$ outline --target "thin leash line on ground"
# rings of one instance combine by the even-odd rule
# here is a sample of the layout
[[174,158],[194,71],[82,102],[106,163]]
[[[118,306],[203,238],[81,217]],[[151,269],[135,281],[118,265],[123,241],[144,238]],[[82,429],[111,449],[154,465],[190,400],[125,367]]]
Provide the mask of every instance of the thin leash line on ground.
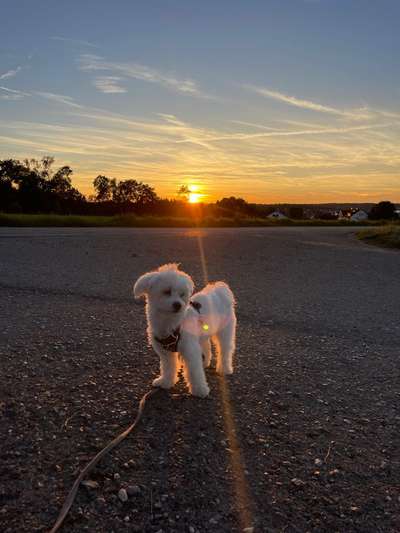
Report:
[[132,424],[115,438],[99,452],[92,459],[81,471],[79,475],[76,479],[68,495],[54,525],[50,531],[50,533],[54,533],[58,531],[65,519],[73,503],[80,485],[87,474],[96,466],[100,459],[115,447],[132,432],[133,429],[137,426],[143,415],[145,404],[149,398],[157,393],[161,389],[152,389],[144,394],[140,401],[137,414]]

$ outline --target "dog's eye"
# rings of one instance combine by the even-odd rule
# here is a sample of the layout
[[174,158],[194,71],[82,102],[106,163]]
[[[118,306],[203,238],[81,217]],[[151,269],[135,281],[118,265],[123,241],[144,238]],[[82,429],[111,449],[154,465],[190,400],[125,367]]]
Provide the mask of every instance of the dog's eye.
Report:
[[180,297],[183,298],[185,297],[185,293],[180,293]]
[[167,296],[171,296],[171,289],[167,289],[163,291],[163,294]]

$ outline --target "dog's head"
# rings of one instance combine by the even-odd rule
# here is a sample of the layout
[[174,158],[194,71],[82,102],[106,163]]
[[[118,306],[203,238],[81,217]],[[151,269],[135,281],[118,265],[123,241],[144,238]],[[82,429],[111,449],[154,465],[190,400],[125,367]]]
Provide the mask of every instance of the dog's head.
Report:
[[135,299],[145,295],[149,304],[159,312],[177,314],[183,312],[186,308],[189,302],[190,297],[193,293],[194,285],[190,276],[184,272],[180,271],[177,264],[167,264],[158,268],[158,270],[144,274],[137,280],[134,286],[134,293]]

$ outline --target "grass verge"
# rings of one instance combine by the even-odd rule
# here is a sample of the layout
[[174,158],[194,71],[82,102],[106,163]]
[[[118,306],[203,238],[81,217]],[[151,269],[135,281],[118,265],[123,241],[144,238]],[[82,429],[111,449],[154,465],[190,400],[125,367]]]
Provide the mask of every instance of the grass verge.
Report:
[[368,243],[380,246],[400,249],[400,225],[388,225],[386,226],[373,228],[365,230],[358,232],[357,237],[362,240]]
[[16,214],[0,213],[0,226],[17,227],[199,227],[245,227],[310,226],[354,226],[381,225],[383,222],[373,222],[369,221],[360,223],[344,221],[306,220],[294,220],[290,219],[278,220],[273,220],[266,218],[254,218],[242,217],[224,218],[204,217],[203,219],[171,217],[126,215],[108,216],[70,215],[40,214]]

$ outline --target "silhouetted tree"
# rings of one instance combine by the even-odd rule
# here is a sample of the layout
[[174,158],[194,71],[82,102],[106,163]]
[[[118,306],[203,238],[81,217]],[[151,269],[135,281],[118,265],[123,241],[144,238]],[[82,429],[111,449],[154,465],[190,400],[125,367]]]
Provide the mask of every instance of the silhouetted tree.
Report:
[[0,208],[6,211],[41,212],[70,212],[81,206],[85,201],[83,195],[76,189],[72,187],[71,181],[72,169],[66,166],[59,169],[54,173],[51,168],[54,162],[53,157],[45,156],[41,160],[31,159],[25,159],[23,163],[12,159],[0,161],[0,191],[4,193],[0,195]]
[[49,179],[52,173],[51,168],[55,161],[54,157],[50,156],[45,156],[40,160],[38,160],[33,158],[29,159],[25,159],[23,162],[24,166],[30,171],[33,172],[39,176],[44,179]]
[[190,193],[190,188],[186,185],[184,184],[180,186],[177,192],[179,199],[182,201],[188,202]]
[[18,202],[17,197],[17,192],[16,179],[21,171],[22,167],[17,161],[10,159],[6,160],[0,161],[0,210],[5,210],[20,211],[21,207]]
[[244,199],[233,197],[224,198],[216,202],[217,208],[221,208],[233,214],[242,215],[254,216],[258,214],[255,205],[247,203]]
[[386,219],[393,219],[397,217],[396,212],[396,207],[392,202],[388,201],[383,201],[373,206],[369,214],[369,218],[373,220]]
[[316,212],[315,217],[316,219],[325,220],[336,220],[338,219],[338,215],[332,212],[320,210]]
[[102,202],[111,200],[115,194],[116,186],[116,180],[113,178],[109,178],[103,175],[98,175],[95,179],[93,183],[96,193],[95,197],[97,201]]
[[96,193],[95,197],[96,201],[102,203],[104,208],[108,213],[119,212],[142,211],[150,208],[151,205],[154,205],[158,198],[153,188],[148,185],[133,179],[122,180],[118,182],[115,178],[110,178],[100,175],[95,178],[93,183]]
[[33,212],[46,211],[46,182],[40,171],[40,161],[32,160],[25,160],[23,164],[17,160],[9,160],[4,162],[7,174],[10,181],[15,192],[15,200],[18,205],[20,210],[24,212]]
[[64,195],[68,193],[72,188],[71,177],[73,173],[72,169],[68,166],[62,166],[47,182],[47,187],[50,192],[57,194]]
[[157,199],[154,205],[151,210],[151,212],[157,215],[162,216],[183,217],[190,216],[190,207],[187,202],[183,200],[171,199]]
[[303,219],[304,215],[304,212],[302,207],[294,206],[289,208],[289,218],[296,219]]

